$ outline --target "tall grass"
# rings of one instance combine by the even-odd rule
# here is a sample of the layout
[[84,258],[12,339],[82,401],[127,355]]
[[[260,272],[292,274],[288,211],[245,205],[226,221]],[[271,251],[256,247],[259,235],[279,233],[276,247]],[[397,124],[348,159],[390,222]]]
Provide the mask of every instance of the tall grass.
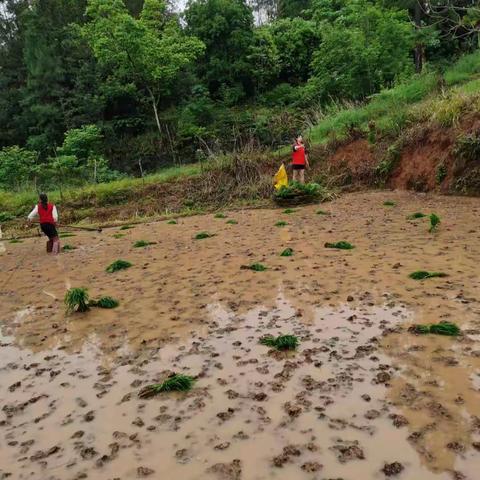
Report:
[[471,80],[472,76],[480,73],[480,50],[478,50],[471,54],[463,56],[452,66],[446,70],[444,75],[445,83],[449,86]]

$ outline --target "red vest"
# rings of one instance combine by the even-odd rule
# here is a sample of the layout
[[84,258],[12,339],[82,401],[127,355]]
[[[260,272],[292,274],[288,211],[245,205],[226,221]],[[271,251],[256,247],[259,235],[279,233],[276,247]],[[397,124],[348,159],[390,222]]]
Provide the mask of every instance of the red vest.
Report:
[[296,144],[293,148],[298,147],[297,149],[293,151],[292,156],[292,164],[295,165],[306,165],[305,150],[305,146]]
[[56,224],[55,223],[53,216],[53,211],[54,205],[50,203],[47,204],[47,208],[45,209],[40,202],[38,205],[38,212],[40,223],[52,224]]

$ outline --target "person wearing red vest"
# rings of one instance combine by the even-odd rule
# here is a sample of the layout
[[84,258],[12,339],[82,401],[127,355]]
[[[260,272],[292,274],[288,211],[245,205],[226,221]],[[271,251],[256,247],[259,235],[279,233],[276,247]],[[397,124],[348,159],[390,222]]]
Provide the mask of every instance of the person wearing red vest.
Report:
[[304,144],[302,136],[298,136],[295,141],[293,147],[292,158],[293,180],[299,182],[303,184],[305,183],[305,168],[309,168],[308,153]]
[[33,221],[34,218],[38,217],[42,232],[48,237],[47,248],[47,252],[50,253],[58,254],[60,250],[60,245],[58,233],[56,228],[56,224],[58,221],[58,214],[56,206],[53,204],[48,202],[48,198],[46,194],[42,193],[39,197],[39,203],[36,205],[28,216],[28,221]]

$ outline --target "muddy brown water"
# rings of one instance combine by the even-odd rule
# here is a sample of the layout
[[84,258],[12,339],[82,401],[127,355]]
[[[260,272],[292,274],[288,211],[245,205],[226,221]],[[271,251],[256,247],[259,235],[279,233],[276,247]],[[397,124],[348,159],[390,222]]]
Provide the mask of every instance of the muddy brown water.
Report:
[[[480,464],[480,199],[429,196],[407,193],[377,192],[348,194],[329,204],[299,208],[289,216],[280,210],[252,210],[229,212],[239,224],[231,225],[210,215],[179,220],[178,224],[154,223],[119,232],[113,228],[100,234],[79,233],[62,241],[77,248],[56,258],[44,254],[44,240],[33,239],[17,244],[3,243],[0,252],[0,478],[25,479],[241,479],[330,479],[363,480],[391,478],[433,480],[479,478]],[[87,286],[92,297],[110,295],[122,302],[117,309],[66,315],[62,301],[67,287]],[[138,399],[138,390],[173,371],[198,377],[191,392],[163,394],[148,400]],[[407,330],[412,323],[427,323],[442,320],[455,321],[465,334],[458,338],[411,335]],[[302,342],[296,353],[276,353],[258,343],[262,334],[295,333]],[[428,233],[428,220],[407,221],[405,216],[417,211],[438,213],[443,221],[437,234]],[[407,275],[417,269],[444,271],[448,277],[416,282]],[[116,259],[130,260],[133,267],[110,275],[104,268]],[[347,240],[357,247],[351,251],[326,250],[323,243]],[[261,261],[269,270],[255,273],[239,267]],[[200,231],[215,233],[215,237],[194,241],[193,236]],[[137,239],[158,242],[145,248],[132,248]],[[292,257],[278,256],[287,246],[295,250]],[[384,200],[396,201],[396,207],[383,207]],[[283,228],[273,226],[279,219],[289,223]],[[331,215],[316,215],[319,207]]]

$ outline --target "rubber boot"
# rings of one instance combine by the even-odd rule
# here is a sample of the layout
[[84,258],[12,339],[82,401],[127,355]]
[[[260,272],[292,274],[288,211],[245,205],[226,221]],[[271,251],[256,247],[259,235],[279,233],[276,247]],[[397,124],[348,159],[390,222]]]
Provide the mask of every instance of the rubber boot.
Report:
[[58,237],[55,237],[53,240],[52,252],[55,256],[56,255],[60,253],[60,242]]
[[51,253],[53,248],[53,242],[52,240],[48,240],[46,244],[46,249],[47,253]]

